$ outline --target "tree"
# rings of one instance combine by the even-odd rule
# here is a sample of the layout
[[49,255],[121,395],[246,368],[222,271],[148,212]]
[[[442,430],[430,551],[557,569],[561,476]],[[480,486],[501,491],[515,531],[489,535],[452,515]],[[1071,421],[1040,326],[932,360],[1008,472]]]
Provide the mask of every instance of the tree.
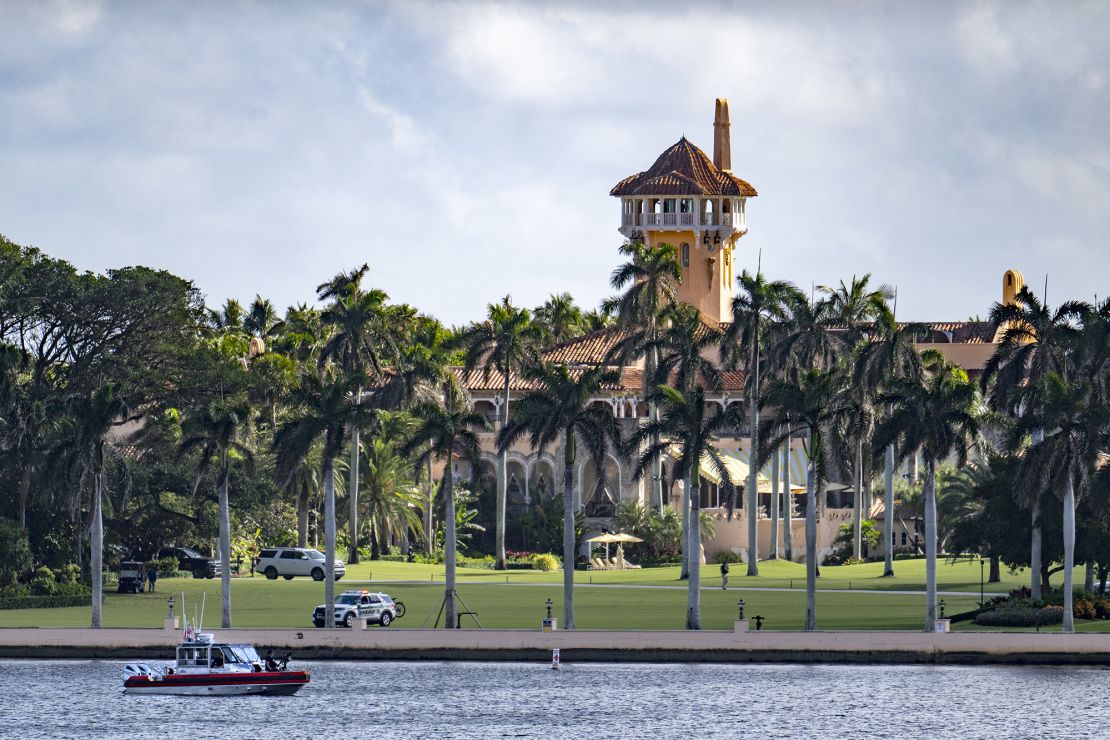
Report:
[[[317,286],[318,299],[334,299],[323,312],[322,320],[333,329],[321,348],[318,362],[321,366],[334,361],[349,378],[357,379],[354,389],[356,404],[362,404],[365,381],[376,382],[381,378],[383,365],[397,357],[398,327],[385,304],[389,296],[382,290],[363,291],[360,282],[369,268],[365,265],[349,273],[340,273],[330,281]],[[350,454],[349,563],[359,562],[358,545],[359,540],[358,513],[360,430],[354,426],[349,430],[351,447]]]
[[[819,290],[828,296],[830,311],[836,322],[845,328],[846,343],[851,351],[858,352],[863,344],[869,340],[869,327],[872,321],[881,322],[886,319],[893,323],[893,316],[887,303],[894,295],[892,289],[884,285],[874,290],[870,289],[870,273],[860,278],[854,275],[848,286],[841,280],[838,287],[820,286]],[[862,559],[862,538],[864,482],[864,446],[866,442],[870,453],[870,438],[873,432],[875,415],[873,397],[879,386],[856,382],[855,387],[855,399],[860,408],[856,418],[859,423],[846,429],[848,440],[854,447],[854,458],[851,466],[854,492],[852,553],[855,558]]]
[[[650,247],[638,241],[629,241],[620,247],[620,254],[630,259],[615,269],[610,278],[611,288],[625,292],[602,303],[602,311],[617,314],[617,325],[629,335],[614,347],[613,354],[623,362],[636,358],[635,347],[653,347],[657,341],[661,312],[676,301],[676,292],[683,279],[683,270],[676,247],[665,243]],[[651,382],[659,359],[653,351],[649,351],[644,357],[644,376],[643,394],[646,400],[653,395]],[[651,484],[661,509],[665,504],[663,497],[662,459],[653,461]],[[658,420],[658,410],[649,404],[649,419]]]
[[518,440],[527,437],[532,447],[542,453],[545,448],[561,440],[564,452],[563,511],[564,627],[574,629],[573,583],[575,558],[574,468],[577,458],[577,444],[582,443],[600,475],[604,479],[606,449],[620,450],[621,441],[619,427],[610,409],[593,405],[591,401],[603,386],[614,383],[617,379],[613,371],[600,367],[595,367],[573,372],[564,365],[551,366],[538,364],[526,369],[526,376],[539,387],[525,394],[518,402],[514,414],[498,436],[498,449],[502,454]]
[[797,287],[786,281],[765,281],[761,271],[754,275],[744,270],[736,282],[740,290],[731,303],[732,321],[726,334],[724,346],[726,361],[732,360],[731,364],[736,365],[741,352],[744,356],[744,366],[748,397],[750,445],[749,463],[750,475],[746,485],[748,522],[748,551],[747,576],[758,576],[758,485],[760,462],[756,441],[758,436],[761,346],[768,322],[782,322],[786,315],[785,307],[789,299],[797,299]]
[[299,385],[290,396],[290,415],[278,429],[273,445],[276,456],[279,480],[286,485],[318,441],[323,440],[321,452],[321,477],[323,482],[325,514],[325,627],[334,627],[336,517],[335,512],[335,459],[341,453],[346,437],[346,431],[353,426],[365,426],[374,414],[357,402],[358,382],[338,377],[333,369],[326,368],[318,373],[303,372]]
[[1016,395],[1033,397],[1037,411],[1022,416],[1011,431],[1011,444],[1019,442],[1035,430],[1050,430],[1042,441],[1026,450],[1025,457],[1019,467],[1019,477],[1042,489],[1051,489],[1062,477],[1063,519],[1064,616],[1062,632],[1074,632],[1073,599],[1073,579],[1076,525],[1075,520],[1077,492],[1082,495],[1094,473],[1100,454],[1110,440],[1110,407],[1097,401],[1094,395],[1094,385],[1088,380],[1068,382],[1062,375],[1049,371],[1036,385],[1024,388]]
[[[900,326],[895,322],[893,313],[879,315],[869,328],[867,339],[857,353],[853,371],[855,385],[867,389],[866,397],[873,399],[885,385],[895,378],[919,380],[923,373],[921,358],[914,344],[929,339],[930,330],[922,324],[913,323]],[[883,536],[885,559],[883,577],[894,577],[893,557],[894,539],[894,492],[895,448],[891,443],[884,449],[884,508],[885,512]]]
[[422,404],[413,412],[420,421],[419,426],[403,450],[407,454],[422,450],[444,465],[443,492],[445,502],[444,523],[445,529],[444,544],[446,569],[444,603],[446,628],[453,629],[458,626],[455,601],[456,595],[457,527],[454,484],[454,461],[457,457],[469,463],[473,472],[478,469],[480,454],[480,441],[475,430],[490,431],[490,425],[484,416],[464,407],[448,408],[438,404]]
[[379,432],[373,440],[364,446],[361,475],[362,487],[360,502],[364,515],[362,519],[369,527],[372,560],[377,560],[395,537],[408,543],[408,532],[421,532],[421,520],[416,509],[424,503],[418,487],[413,479],[411,462],[397,448],[415,428],[415,422],[406,414],[381,412]]
[[808,368],[771,380],[764,392],[761,403],[773,411],[761,421],[758,439],[760,450],[768,451],[777,447],[794,435],[804,432],[807,457],[806,502],[805,516],[807,600],[805,630],[816,630],[816,592],[817,564],[816,539],[817,491],[824,488],[821,482],[826,476],[826,456],[823,434],[825,429],[841,422],[855,412],[855,407],[847,393],[849,379],[843,370],[835,366],[831,369]]
[[733,485],[731,475],[714,441],[722,434],[743,422],[735,411],[712,404],[715,412],[709,413],[703,386],[698,385],[692,392],[685,394],[667,385],[659,385],[653,399],[660,407],[660,419],[643,424],[630,440],[626,450],[631,455],[650,440],[659,439],[658,443],[651,443],[641,452],[635,469],[638,476],[650,468],[655,460],[665,454],[675,455],[674,475],[690,483],[685,488],[689,514],[689,571],[686,628],[693,630],[701,629],[700,606],[700,554],[701,526],[700,499],[700,485],[702,464],[710,467],[724,485]]
[[74,398],[71,412],[76,425],[76,443],[85,458],[93,480],[93,491],[90,539],[91,543],[90,572],[92,591],[92,628],[100,628],[102,624],[103,557],[104,536],[102,508],[104,488],[104,473],[106,452],[112,446],[107,437],[111,428],[128,414],[128,408],[125,402],[119,397],[117,387],[105,383],[88,395]]
[[561,343],[582,335],[583,318],[582,311],[575,303],[570,293],[565,292],[560,294],[552,294],[545,303],[535,309],[534,315],[536,324],[542,329],[546,343]]
[[926,466],[925,494],[926,604],[925,632],[934,632],[936,613],[936,562],[938,547],[936,489],[936,469],[939,462],[954,454],[958,468],[966,463],[969,452],[979,447],[981,434],[980,423],[984,413],[975,384],[969,380],[965,371],[944,361],[943,357],[935,351],[928,351],[924,357],[926,375],[921,383],[899,378],[891,382],[889,391],[882,396],[882,401],[891,405],[891,413],[879,427],[876,434],[876,445],[884,446],[898,440],[899,459],[903,460],[914,451],[920,449]]
[[194,491],[215,460],[217,468],[215,485],[218,493],[219,521],[219,554],[221,565],[221,592],[222,596],[221,627],[227,629],[232,628],[230,575],[231,569],[231,540],[229,502],[229,479],[232,460],[238,461],[251,476],[254,471],[254,453],[245,442],[250,420],[250,406],[244,397],[228,399],[218,399],[199,409],[189,416],[185,424],[186,434],[179,447],[181,455],[199,451]]
[[[1074,346],[1079,332],[1074,320],[1084,312],[1085,304],[1074,302],[1065,303],[1055,311],[1036,297],[1028,287],[1022,287],[1012,304],[996,303],[991,309],[990,320],[997,331],[1003,330],[996,350],[985,366],[980,381],[983,390],[990,389],[989,400],[993,410],[1015,416],[1036,410],[1018,404],[1019,390],[1031,383],[1035,385],[1051,371],[1066,376],[1066,357],[1068,348]],[[1034,598],[1040,598],[1042,567],[1041,497],[1038,493],[1029,499],[1032,526],[1031,549],[1031,590]],[[1043,438],[1044,430],[1036,430],[1032,436],[1035,445]],[[1035,399],[1024,395],[1025,403],[1036,403]]]
[[[480,367],[487,381],[495,370],[499,374],[503,387],[502,403],[497,412],[504,428],[510,416],[510,389],[512,376],[538,361],[542,332],[533,320],[529,309],[513,307],[510,296],[506,296],[500,303],[489,304],[486,322],[473,324],[458,337],[458,343],[466,349],[465,366],[468,372]],[[505,568],[505,536],[508,475],[505,451],[498,453],[495,546],[495,567],[500,570]]]

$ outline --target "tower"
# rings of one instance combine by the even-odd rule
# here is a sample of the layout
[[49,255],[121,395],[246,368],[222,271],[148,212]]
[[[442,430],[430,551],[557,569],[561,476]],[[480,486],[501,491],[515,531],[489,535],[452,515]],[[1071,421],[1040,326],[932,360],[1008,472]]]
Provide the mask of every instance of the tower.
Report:
[[758,194],[751,185],[732,174],[728,102],[720,98],[715,101],[713,160],[684,137],[661,154],[649,169],[621,180],[609,193],[621,199],[622,217],[620,232],[625,238],[652,246],[665,243],[676,247],[683,270],[683,279],[677,298],[695,306],[709,323],[730,321],[735,252],[738,240],[746,233],[746,200]]

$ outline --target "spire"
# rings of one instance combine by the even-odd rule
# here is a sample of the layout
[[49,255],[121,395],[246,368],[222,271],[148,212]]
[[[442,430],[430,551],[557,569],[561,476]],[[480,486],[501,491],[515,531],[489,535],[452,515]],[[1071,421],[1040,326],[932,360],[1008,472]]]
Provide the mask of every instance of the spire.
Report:
[[725,171],[731,171],[731,153],[728,103],[727,99],[717,98],[715,104],[714,134],[713,163],[718,170]]

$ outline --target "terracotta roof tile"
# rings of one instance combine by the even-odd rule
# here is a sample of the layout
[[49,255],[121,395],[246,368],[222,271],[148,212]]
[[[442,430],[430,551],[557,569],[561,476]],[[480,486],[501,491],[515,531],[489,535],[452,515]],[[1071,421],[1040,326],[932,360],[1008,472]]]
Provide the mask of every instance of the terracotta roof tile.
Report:
[[611,191],[611,196],[646,195],[663,195],[756,196],[757,192],[750,184],[728,172],[718,170],[706,154],[684,137],[659,156],[651,168],[621,180]]
[[[487,375],[482,369],[466,370],[462,367],[452,368],[462,385],[470,391],[502,391],[504,387],[504,376],[499,371],[492,371]],[[619,380],[615,383],[606,383],[601,386],[602,390],[638,392],[642,389],[642,371],[635,368],[625,368],[620,371]],[[537,389],[539,385],[536,381],[523,377],[516,373],[510,373],[510,389],[514,391],[525,391]],[[570,370],[572,376],[576,377],[586,370],[586,367],[572,368]]]

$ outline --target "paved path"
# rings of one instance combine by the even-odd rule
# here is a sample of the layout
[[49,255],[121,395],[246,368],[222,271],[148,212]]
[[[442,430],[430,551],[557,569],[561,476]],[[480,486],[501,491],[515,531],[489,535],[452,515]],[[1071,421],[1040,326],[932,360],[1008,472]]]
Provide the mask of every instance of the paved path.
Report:
[[[688,587],[684,585],[626,584],[591,584],[575,583],[575,588],[646,589],[687,591]],[[922,590],[870,589],[829,589],[817,588],[818,593],[884,594],[924,596],[926,592]],[[457,586],[480,585],[498,586],[555,587],[561,588],[561,583],[544,583],[460,580]],[[346,582],[363,585],[444,585],[444,581],[386,580],[367,581],[363,580],[345,581]],[[805,593],[805,588],[745,587],[729,587],[727,591],[786,592]],[[963,591],[937,591],[939,596],[977,596],[977,592]],[[709,584],[702,584],[702,591],[715,590],[720,587]],[[987,596],[997,596],[1003,593],[987,591]]]

